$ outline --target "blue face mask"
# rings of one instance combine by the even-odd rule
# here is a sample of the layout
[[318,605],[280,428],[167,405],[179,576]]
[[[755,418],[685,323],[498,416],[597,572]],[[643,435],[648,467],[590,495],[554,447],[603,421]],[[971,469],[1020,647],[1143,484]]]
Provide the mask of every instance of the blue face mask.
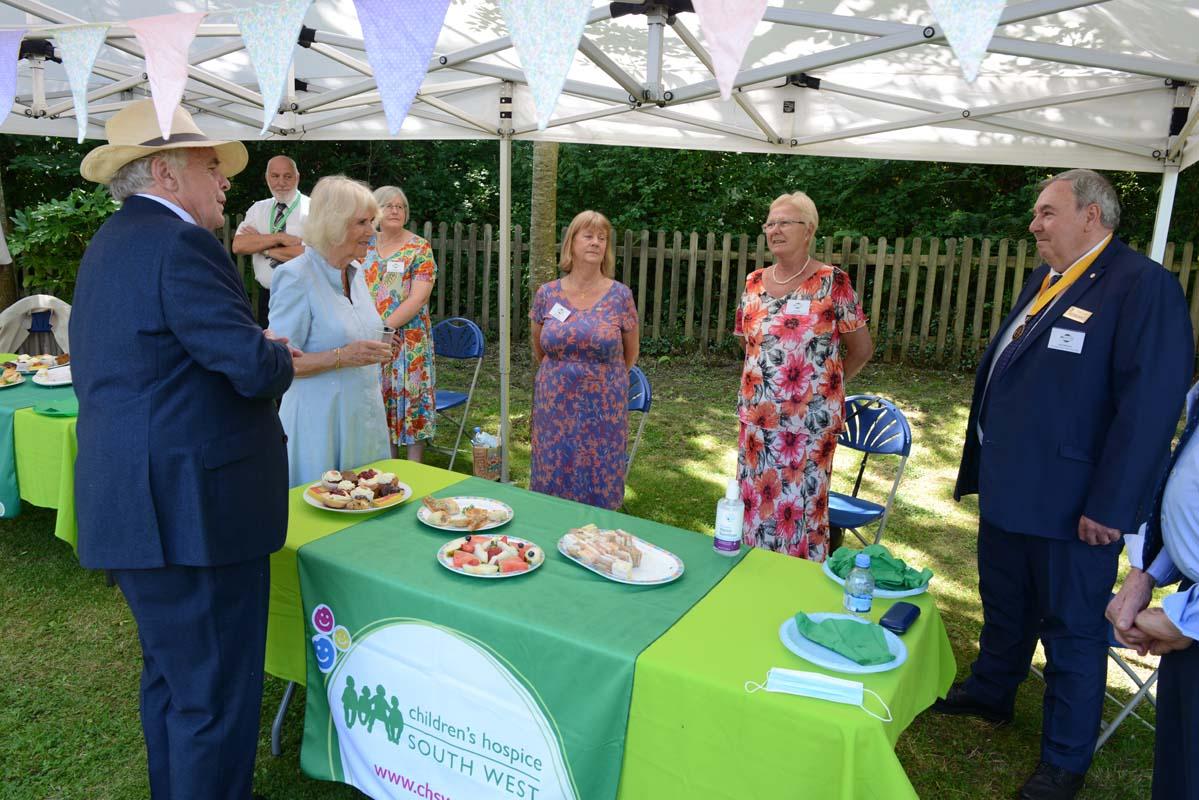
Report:
[[[865,689],[863,683],[833,677],[818,673],[799,671],[782,668],[770,668],[765,685],[748,680],[745,685],[746,692],[753,693],[761,689],[771,692],[792,694],[857,706],[871,716],[883,722],[891,722],[893,718],[886,704],[878,694],[871,690]],[[883,708],[886,716],[881,716],[866,708],[864,704],[865,693],[873,696]]]

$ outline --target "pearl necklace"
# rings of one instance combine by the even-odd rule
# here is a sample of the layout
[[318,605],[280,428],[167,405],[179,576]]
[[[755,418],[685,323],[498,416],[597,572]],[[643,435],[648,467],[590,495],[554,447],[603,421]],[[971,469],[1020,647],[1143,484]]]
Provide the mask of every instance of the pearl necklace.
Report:
[[811,256],[809,255],[803,266],[797,273],[785,280],[779,280],[777,276],[777,263],[772,266],[772,278],[778,285],[785,285],[795,280],[805,272],[811,261]]

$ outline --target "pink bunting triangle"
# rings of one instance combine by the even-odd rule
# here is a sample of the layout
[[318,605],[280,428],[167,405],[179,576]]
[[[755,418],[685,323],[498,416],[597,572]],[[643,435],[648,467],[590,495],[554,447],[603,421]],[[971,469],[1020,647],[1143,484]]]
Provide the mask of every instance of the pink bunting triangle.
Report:
[[399,132],[416,93],[423,81],[447,11],[449,0],[354,0],[363,33],[365,48],[381,97],[390,132],[393,136]]
[[129,20],[128,24],[144,51],[144,57],[157,117],[163,138],[169,139],[173,114],[182,97],[187,80],[188,51],[197,29],[206,14],[199,12],[166,15]]
[[763,18],[768,0],[693,0],[693,6],[699,18],[703,37],[712,57],[714,73],[723,99],[730,100],[732,88],[757,25]]

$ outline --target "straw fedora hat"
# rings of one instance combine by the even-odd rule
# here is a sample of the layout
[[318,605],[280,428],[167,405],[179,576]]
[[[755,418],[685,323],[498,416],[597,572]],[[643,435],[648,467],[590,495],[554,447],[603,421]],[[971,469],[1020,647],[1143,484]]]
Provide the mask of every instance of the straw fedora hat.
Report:
[[248,152],[240,141],[212,140],[200,130],[189,113],[181,107],[176,108],[173,115],[170,140],[163,140],[153,101],[146,99],[131,104],[113,115],[106,123],[106,135],[109,143],[96,148],[87,154],[81,163],[80,172],[84,178],[102,184],[108,184],[120,168],[137,159],[160,151],[186,148],[215,148],[225,177],[232,177],[244,169],[248,161]]

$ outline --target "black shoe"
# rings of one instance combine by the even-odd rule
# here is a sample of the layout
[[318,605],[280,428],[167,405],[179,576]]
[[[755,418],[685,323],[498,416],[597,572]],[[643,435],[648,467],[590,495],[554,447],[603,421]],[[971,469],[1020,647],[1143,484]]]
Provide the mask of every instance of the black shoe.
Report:
[[962,684],[955,684],[950,688],[945,699],[939,699],[932,705],[931,710],[939,714],[974,716],[997,725],[1004,725],[1010,723],[1014,717],[1011,710],[1005,710],[984,704],[974,698],[967,692]]
[[1022,787],[1019,796],[1020,800],[1072,800],[1083,786],[1085,775],[1069,771],[1041,760],[1034,772]]

